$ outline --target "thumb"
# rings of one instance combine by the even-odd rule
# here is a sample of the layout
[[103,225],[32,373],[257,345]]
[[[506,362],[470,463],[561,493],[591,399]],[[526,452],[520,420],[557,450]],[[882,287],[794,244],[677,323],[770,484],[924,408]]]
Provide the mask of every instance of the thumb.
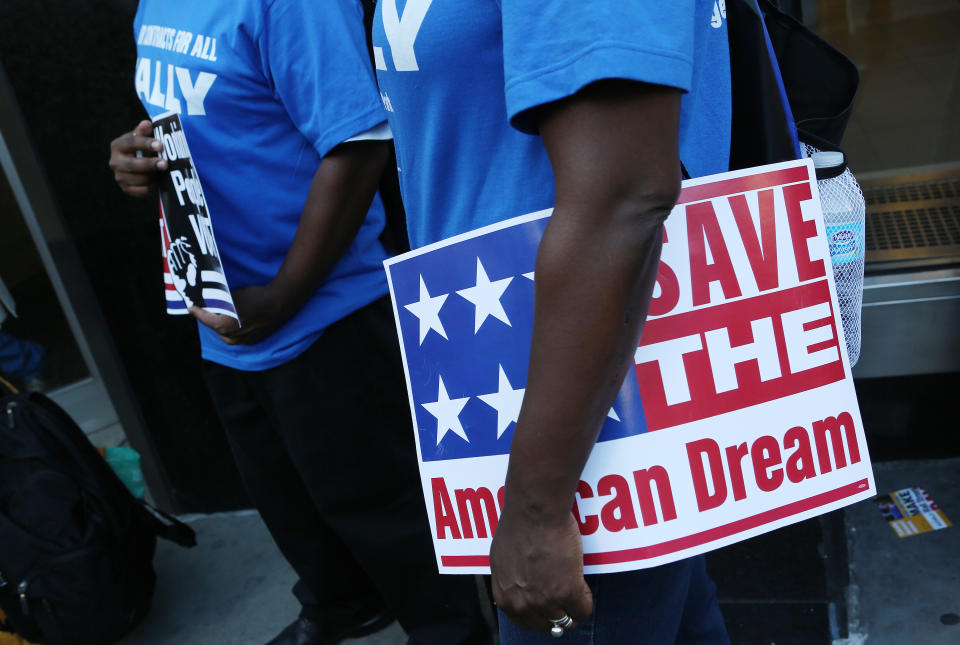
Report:
[[229,331],[229,324],[230,318],[219,314],[215,314],[208,312],[201,308],[196,306],[191,306],[188,310],[191,315],[203,324],[219,334],[223,334]]
[[141,136],[151,136],[153,132],[153,123],[149,120],[144,120],[137,124],[134,130],[134,134]]

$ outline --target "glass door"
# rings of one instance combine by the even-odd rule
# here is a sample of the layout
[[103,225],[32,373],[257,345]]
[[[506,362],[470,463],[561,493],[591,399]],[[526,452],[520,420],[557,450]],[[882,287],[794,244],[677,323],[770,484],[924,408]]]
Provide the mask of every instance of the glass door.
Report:
[[0,373],[20,388],[45,393],[66,409],[88,435],[94,435],[103,443],[116,444],[123,440],[115,409],[105,390],[66,285],[57,271],[49,245],[43,235],[3,137],[0,131],[0,159],[4,171],[0,176],[0,320]]

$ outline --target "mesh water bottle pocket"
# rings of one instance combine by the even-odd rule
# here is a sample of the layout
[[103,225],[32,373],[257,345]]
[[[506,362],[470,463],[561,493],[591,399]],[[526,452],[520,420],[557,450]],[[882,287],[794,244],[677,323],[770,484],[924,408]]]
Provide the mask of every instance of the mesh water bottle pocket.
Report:
[[[853,174],[847,167],[842,172],[832,177],[818,180],[818,184],[833,268],[843,330],[845,336],[850,365],[855,365],[859,358],[861,345],[861,310],[862,306],[865,257],[865,204],[863,194]],[[837,157],[823,157],[818,149],[805,143],[806,155],[814,159],[819,177],[821,170],[838,169],[840,164],[846,164],[841,152]]]

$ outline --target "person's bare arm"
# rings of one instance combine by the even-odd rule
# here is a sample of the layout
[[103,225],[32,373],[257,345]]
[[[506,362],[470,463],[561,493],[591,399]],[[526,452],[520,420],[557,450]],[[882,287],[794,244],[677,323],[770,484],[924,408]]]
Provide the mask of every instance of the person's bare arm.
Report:
[[539,111],[539,129],[555,173],[556,205],[539,248],[535,270],[535,313],[528,382],[510,453],[503,512],[491,549],[494,601],[520,627],[549,631],[550,621],[566,614],[582,622],[592,611],[592,597],[583,577],[581,539],[571,508],[577,483],[600,429],[630,366],[648,309],[658,267],[664,221],[676,201],[680,183],[678,132],[681,93],[676,89],[625,81],[602,81]]
[[227,344],[245,344],[258,342],[271,333],[297,312],[316,290],[350,245],[362,224],[376,192],[389,152],[390,141],[360,141],[340,144],[324,157],[313,179],[294,239],[277,274],[269,284],[236,290],[232,295],[242,322],[242,328],[230,317],[210,313],[196,307],[191,308],[191,314],[218,333]]

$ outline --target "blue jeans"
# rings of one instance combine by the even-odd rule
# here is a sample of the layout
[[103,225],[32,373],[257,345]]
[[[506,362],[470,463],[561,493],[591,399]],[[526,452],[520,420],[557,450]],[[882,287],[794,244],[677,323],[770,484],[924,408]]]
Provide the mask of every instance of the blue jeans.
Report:
[[501,645],[723,645],[730,645],[717,601],[714,584],[707,575],[703,555],[654,568],[615,574],[590,575],[586,577],[594,598],[594,609],[590,619],[560,638],[537,632],[521,630],[512,624],[503,613],[499,612]]

